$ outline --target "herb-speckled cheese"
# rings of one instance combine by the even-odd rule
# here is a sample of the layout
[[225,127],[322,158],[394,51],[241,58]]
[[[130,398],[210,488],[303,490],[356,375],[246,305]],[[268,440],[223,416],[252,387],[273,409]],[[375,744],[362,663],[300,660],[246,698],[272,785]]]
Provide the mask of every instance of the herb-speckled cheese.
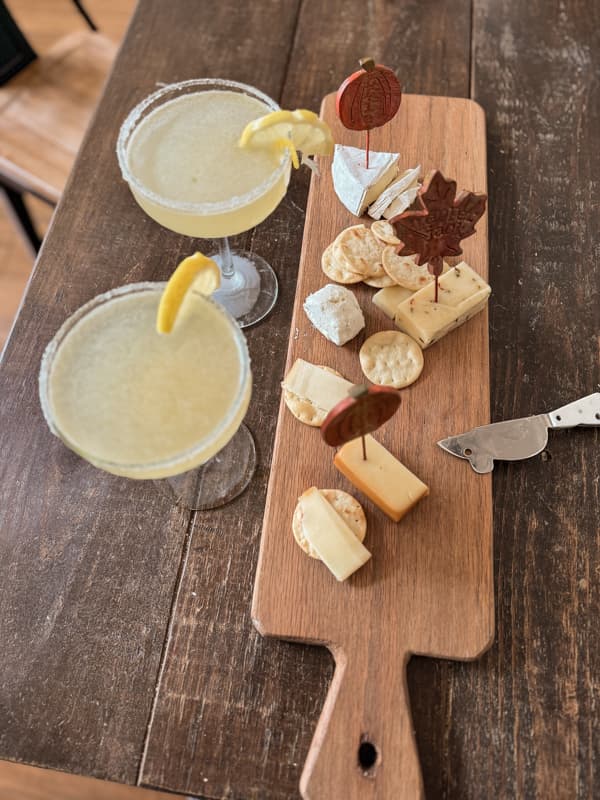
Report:
[[428,347],[481,311],[487,303],[491,290],[490,286],[464,261],[439,277],[438,303],[434,302],[435,290],[433,282],[416,292],[409,298],[400,303],[395,312],[395,322],[398,327],[418,341],[423,349]]

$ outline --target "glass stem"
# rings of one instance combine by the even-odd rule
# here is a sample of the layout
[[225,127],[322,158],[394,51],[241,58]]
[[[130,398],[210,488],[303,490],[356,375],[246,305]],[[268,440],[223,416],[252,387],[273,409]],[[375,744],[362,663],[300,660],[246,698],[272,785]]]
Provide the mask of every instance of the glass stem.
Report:
[[221,237],[218,241],[220,259],[221,273],[223,278],[229,278],[233,277],[234,273],[233,259],[229,243],[228,237]]

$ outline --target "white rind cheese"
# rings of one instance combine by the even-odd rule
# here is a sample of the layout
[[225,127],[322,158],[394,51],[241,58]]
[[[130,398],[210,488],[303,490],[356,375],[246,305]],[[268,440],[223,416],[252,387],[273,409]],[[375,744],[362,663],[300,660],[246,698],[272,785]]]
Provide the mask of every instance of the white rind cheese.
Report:
[[[421,171],[421,167],[419,164],[417,167],[407,170],[396,180],[391,183],[379,196],[368,209],[368,214],[374,219],[379,219],[383,216],[389,219],[397,213],[401,213],[413,203],[419,188],[419,178]],[[400,208],[401,210],[388,214],[387,211],[393,203],[395,209]]]
[[340,200],[351,213],[357,216],[361,216],[367,208],[396,177],[398,173],[398,154],[370,151],[369,156],[369,169],[365,168],[365,151],[357,148],[336,144],[332,166],[332,173],[334,188]]
[[282,386],[299,397],[311,403],[317,408],[327,413],[339,402],[347,397],[349,391],[353,384],[343,378],[332,373],[321,367],[301,359],[297,359],[283,381]]
[[328,284],[306,298],[303,307],[306,314],[313,326],[318,330],[329,340],[339,346],[343,345],[357,335],[365,326],[364,317],[355,295],[345,287],[334,284]]
[[400,195],[396,197],[383,213],[383,217],[386,219],[391,219],[407,210],[414,202],[418,194],[420,186],[417,185],[407,190]]
[[434,283],[430,283],[399,304],[394,317],[396,325],[415,339],[425,349],[477,314],[486,306],[491,290],[490,286],[469,266],[464,261],[439,277],[438,303],[434,302],[435,292]]
[[354,534],[351,529],[316,487],[312,487],[298,499],[302,510],[302,529],[305,538],[338,581],[344,581],[371,558],[371,554]]

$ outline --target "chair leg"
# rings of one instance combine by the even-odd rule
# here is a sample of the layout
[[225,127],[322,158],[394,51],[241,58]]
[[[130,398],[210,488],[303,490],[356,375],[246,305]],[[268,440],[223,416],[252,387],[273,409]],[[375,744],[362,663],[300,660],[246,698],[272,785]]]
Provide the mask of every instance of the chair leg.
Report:
[[9,212],[20,228],[25,239],[35,254],[39,251],[41,244],[41,240],[30,215],[23,198],[23,194],[5,185],[0,185],[0,187],[6,198]]
[[94,22],[80,1],[81,0],[73,0],[73,2],[80,14],[81,14],[92,31],[97,31],[98,29]]

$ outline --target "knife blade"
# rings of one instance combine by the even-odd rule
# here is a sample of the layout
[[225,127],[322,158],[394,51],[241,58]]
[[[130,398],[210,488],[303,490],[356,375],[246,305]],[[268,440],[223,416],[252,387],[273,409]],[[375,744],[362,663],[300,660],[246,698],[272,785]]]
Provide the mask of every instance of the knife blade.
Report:
[[547,443],[549,429],[568,428],[580,426],[600,426],[600,392],[596,392],[551,412],[518,419],[499,422],[475,428],[467,432],[441,440],[437,444],[451,455],[468,460],[474,471],[481,474],[489,472],[493,470],[495,460],[520,460],[532,457],[543,451]]

